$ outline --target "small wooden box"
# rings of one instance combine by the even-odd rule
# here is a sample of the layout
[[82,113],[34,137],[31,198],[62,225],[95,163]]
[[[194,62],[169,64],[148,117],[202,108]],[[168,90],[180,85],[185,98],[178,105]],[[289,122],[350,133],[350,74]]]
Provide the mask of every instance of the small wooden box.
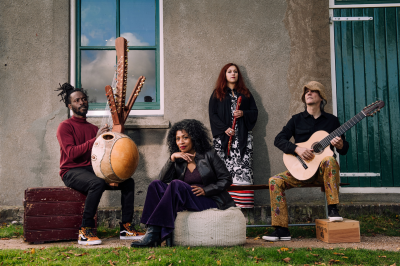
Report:
[[360,242],[360,232],[359,221],[353,220],[345,219],[341,222],[329,222],[329,219],[315,219],[316,227],[316,238],[327,243],[356,243]]
[[[86,197],[84,194],[67,187],[41,187],[39,188],[29,188],[25,190],[24,209],[24,240],[28,242],[37,243],[42,243],[50,241],[69,240],[77,240],[82,218]],[[97,225],[97,214],[95,220]]]

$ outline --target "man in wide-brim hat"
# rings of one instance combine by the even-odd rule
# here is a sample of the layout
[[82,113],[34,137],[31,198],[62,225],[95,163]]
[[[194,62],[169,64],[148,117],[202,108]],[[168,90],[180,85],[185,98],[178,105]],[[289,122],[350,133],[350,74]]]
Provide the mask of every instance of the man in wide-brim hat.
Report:
[[[299,187],[311,184],[324,185],[328,206],[328,212],[329,220],[338,222],[343,221],[336,206],[339,202],[339,187],[340,179],[339,166],[334,156],[328,156],[321,161],[318,169],[314,176],[306,181],[301,181],[294,178],[290,172],[286,171],[270,178],[269,181],[271,208],[272,225],[276,229],[271,235],[262,237],[267,241],[292,240],[288,227],[288,214],[285,195],[285,190],[294,187]],[[305,111],[294,115],[283,128],[281,132],[276,136],[274,145],[287,154],[299,155],[306,162],[310,161],[315,157],[313,149],[296,146],[296,143],[306,142],[314,133],[321,130],[331,133],[341,125],[337,117],[324,111],[327,100],[324,86],[320,83],[316,81],[311,81],[303,87],[302,101],[305,105]],[[332,150],[336,149],[339,154],[344,155],[348,152],[349,145],[343,134],[342,136],[333,138],[329,145]],[[293,137],[294,143],[288,141]]]

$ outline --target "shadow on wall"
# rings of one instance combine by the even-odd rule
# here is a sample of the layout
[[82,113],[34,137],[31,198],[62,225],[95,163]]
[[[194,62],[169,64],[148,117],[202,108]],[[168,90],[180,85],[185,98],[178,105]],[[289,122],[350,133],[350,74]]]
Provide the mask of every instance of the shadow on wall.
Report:
[[[240,65],[239,66],[242,74],[246,84],[251,92],[255,100],[258,110],[258,117],[256,125],[253,130],[253,160],[254,180],[254,184],[267,184],[268,180],[271,175],[270,162],[269,156],[268,149],[265,138],[266,138],[266,130],[268,122],[268,114],[264,108],[262,103],[262,99],[258,92],[254,89],[251,81],[248,77],[246,66]],[[254,194],[257,196],[258,192]]]

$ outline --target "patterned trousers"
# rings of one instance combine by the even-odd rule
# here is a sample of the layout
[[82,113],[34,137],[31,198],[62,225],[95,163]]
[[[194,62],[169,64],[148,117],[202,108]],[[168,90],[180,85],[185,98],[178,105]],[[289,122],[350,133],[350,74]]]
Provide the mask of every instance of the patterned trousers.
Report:
[[[292,176],[288,170],[269,179],[269,184],[271,207],[272,226],[288,227],[288,213],[285,194],[285,190],[290,188],[307,186],[310,182],[299,181]],[[339,172],[340,168],[335,158],[330,156],[324,158],[320,164],[318,171],[313,178],[315,178],[311,184],[324,185],[328,205],[339,203],[339,192],[340,174]]]

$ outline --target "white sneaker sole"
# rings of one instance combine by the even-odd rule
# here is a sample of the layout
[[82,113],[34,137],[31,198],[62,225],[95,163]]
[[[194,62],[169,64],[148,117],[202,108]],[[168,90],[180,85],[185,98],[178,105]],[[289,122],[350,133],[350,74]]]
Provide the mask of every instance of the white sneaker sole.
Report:
[[280,237],[282,238],[277,237],[263,236],[262,239],[268,241],[274,242],[279,241],[291,241],[291,237]]
[[120,239],[123,240],[139,240],[143,238],[144,236],[145,235],[142,235],[138,236],[120,236]]
[[343,218],[341,217],[329,217],[329,221],[332,222],[342,222],[343,220]]
[[84,241],[78,240],[78,244],[83,245],[98,245],[102,243],[102,241],[100,240],[88,241]]

